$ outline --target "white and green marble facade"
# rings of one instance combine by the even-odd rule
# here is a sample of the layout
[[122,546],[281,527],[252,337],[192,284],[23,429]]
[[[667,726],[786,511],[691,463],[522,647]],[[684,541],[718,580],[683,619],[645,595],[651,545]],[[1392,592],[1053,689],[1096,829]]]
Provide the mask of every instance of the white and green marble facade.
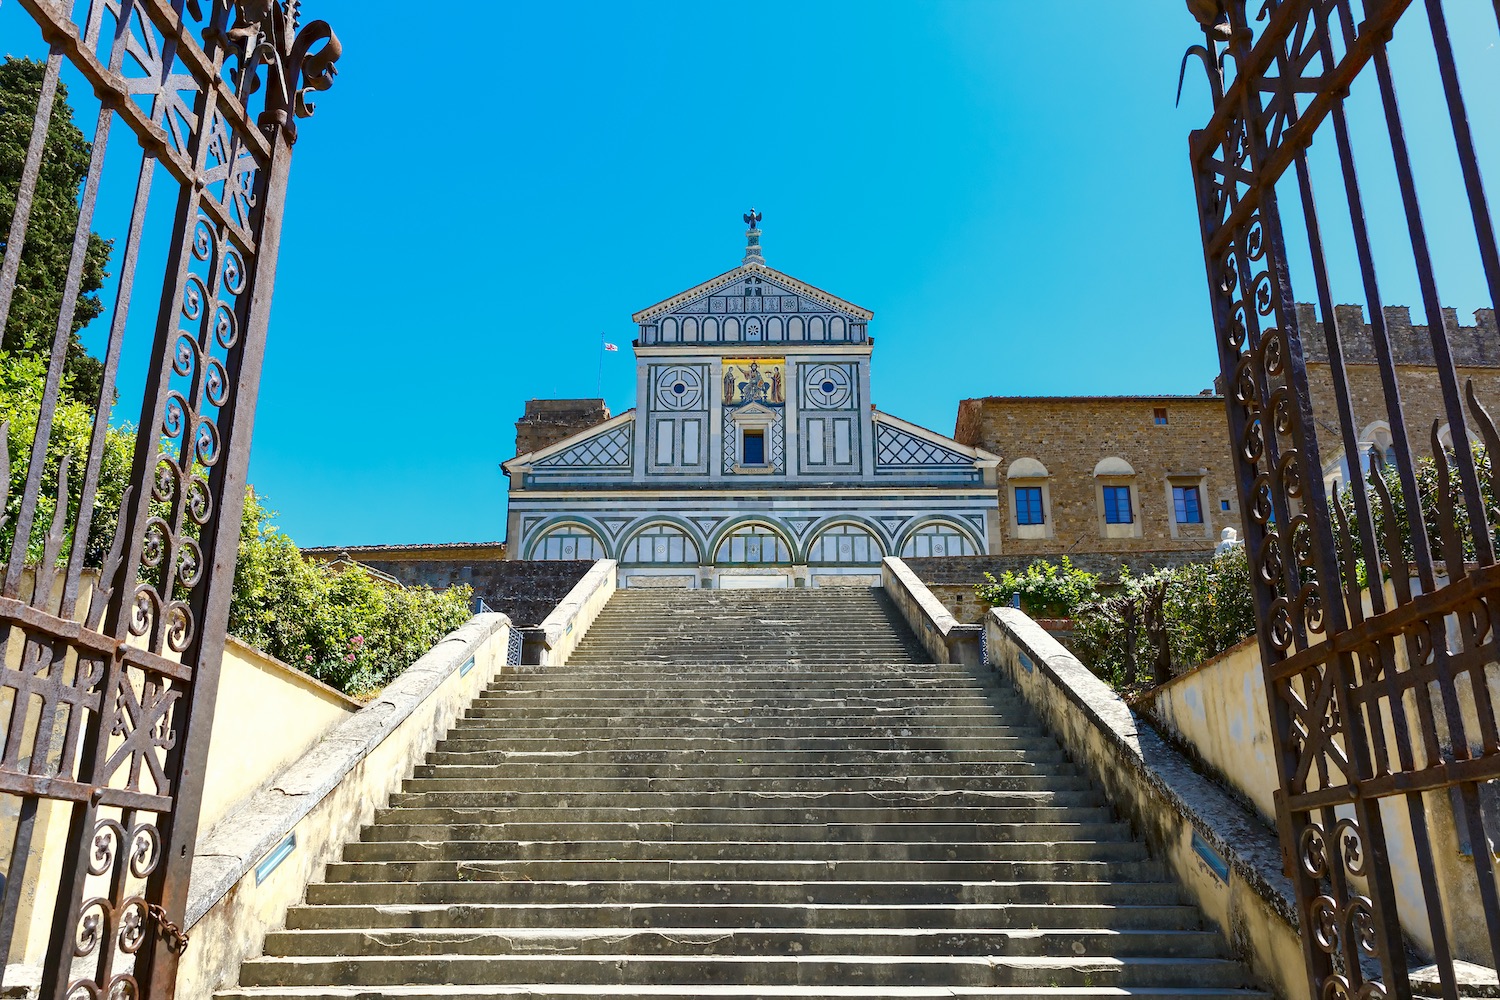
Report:
[[[878,582],[883,555],[972,555],[989,553],[999,537],[995,456],[876,410],[870,402],[870,312],[765,266],[759,255],[758,232],[741,267],[636,314],[637,407],[601,425],[503,464],[510,481],[507,553],[519,559],[618,559],[622,586],[807,586]],[[767,363],[763,381],[739,382],[750,359]],[[745,439],[759,435],[764,461],[756,463]]]

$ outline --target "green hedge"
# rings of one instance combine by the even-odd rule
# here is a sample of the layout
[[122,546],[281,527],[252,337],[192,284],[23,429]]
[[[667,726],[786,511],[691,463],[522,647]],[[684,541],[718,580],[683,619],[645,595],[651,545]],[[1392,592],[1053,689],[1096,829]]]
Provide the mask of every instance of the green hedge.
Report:
[[403,588],[384,582],[358,566],[334,566],[304,559],[291,539],[270,523],[274,516],[251,491],[246,498],[230,618],[230,632],[251,645],[355,697],[368,697],[383,687],[440,639],[471,616],[472,589],[463,585],[439,592],[426,587]]

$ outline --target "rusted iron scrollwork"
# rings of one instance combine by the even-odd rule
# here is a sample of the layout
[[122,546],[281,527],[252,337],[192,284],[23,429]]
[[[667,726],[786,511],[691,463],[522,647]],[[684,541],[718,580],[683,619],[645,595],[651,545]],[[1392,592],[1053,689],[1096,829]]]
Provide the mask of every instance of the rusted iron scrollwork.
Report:
[[[1495,490],[1486,456],[1500,456],[1500,434],[1474,391],[1454,371],[1454,320],[1442,310],[1387,51],[1394,32],[1430,34],[1472,218],[1446,222],[1474,227],[1492,309],[1500,294],[1500,262],[1441,1],[1383,0],[1189,0],[1204,37],[1189,52],[1205,69],[1214,111],[1190,144],[1221,375],[1252,577],[1279,778],[1278,823],[1297,898],[1311,994],[1320,998],[1408,997],[1411,961],[1436,964],[1444,997],[1457,997],[1453,963],[1460,958],[1494,967],[1500,954],[1500,909],[1491,846],[1500,836],[1482,809],[1480,787],[1500,774],[1494,685],[1500,676],[1500,576],[1485,495]],[[1388,148],[1400,198],[1379,204],[1406,222],[1405,250],[1417,276],[1442,414],[1457,448],[1439,439],[1439,426],[1409,427],[1395,355],[1344,104],[1354,84],[1379,97],[1381,143]],[[1352,393],[1345,360],[1351,332],[1335,306],[1323,227],[1337,224],[1349,234],[1369,320],[1378,399]],[[1288,235],[1307,242],[1310,288],[1322,325],[1294,306]],[[1307,357],[1311,349],[1327,362],[1331,412],[1314,414]],[[1377,419],[1388,422],[1391,446],[1363,469],[1361,430]],[[1435,460],[1436,508],[1430,519],[1418,514],[1420,459]],[[1315,135],[1334,152],[1337,169],[1318,173],[1306,155]],[[1278,201],[1278,181],[1296,193],[1296,232],[1289,234]],[[1454,834],[1472,846],[1466,872],[1455,870]],[[1458,830],[1434,819],[1440,808],[1450,809]],[[1398,893],[1393,870],[1409,877]]]
[[[326,22],[300,23],[299,0],[102,0],[61,6],[47,0],[15,0],[36,23],[48,58],[0,272],[0,329],[9,316],[60,82],[90,88],[99,99],[73,250],[20,498],[10,496],[10,459],[0,447],[0,507],[15,513],[0,599],[0,718],[5,718],[0,794],[15,805],[0,847],[9,851],[0,911],[0,936],[13,962],[22,961],[39,925],[50,926],[41,986],[45,1000],[173,997],[177,960],[189,944],[184,915],[218,670],[227,624],[236,542],[296,122],[314,112],[309,95],[331,87],[341,46]],[[133,210],[113,249],[102,379],[86,459],[48,464],[63,393],[63,372],[107,150],[123,150],[135,180]],[[117,510],[99,508],[98,493],[125,332],[148,237],[150,206],[165,178],[175,208],[142,398],[130,483]],[[50,923],[26,902],[28,887],[58,886]],[[133,146],[107,141],[122,126],[139,142]],[[59,828],[67,830],[65,851],[48,853]],[[27,39],[6,39],[10,49],[25,51]],[[113,516],[112,534],[97,537]]]

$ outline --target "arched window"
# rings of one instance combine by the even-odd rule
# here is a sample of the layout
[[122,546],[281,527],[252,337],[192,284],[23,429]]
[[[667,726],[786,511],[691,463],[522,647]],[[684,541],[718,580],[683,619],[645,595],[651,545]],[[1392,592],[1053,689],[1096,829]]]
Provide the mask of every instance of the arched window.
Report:
[[532,543],[530,559],[538,561],[583,560],[596,560],[606,558],[605,546],[600,538],[588,528],[575,522],[553,526]]
[[901,556],[911,558],[954,556],[970,556],[979,554],[976,547],[967,534],[955,525],[945,522],[936,522],[919,527],[907,537],[902,547]]
[[1096,495],[1101,536],[1109,538],[1141,537],[1140,499],[1135,480],[1136,473],[1130,463],[1122,457],[1112,456],[1101,460],[1095,467]]
[[1361,463],[1365,472],[1375,469],[1387,469],[1395,467],[1396,459],[1393,438],[1387,422],[1378,421],[1366,427],[1360,435],[1360,440],[1364,442]]
[[700,560],[698,546],[685,530],[675,524],[665,523],[651,525],[634,535],[624,546],[621,562],[628,565],[669,565],[698,564]]
[[753,523],[740,526],[721,541],[715,555],[715,564],[746,565],[784,565],[792,563],[791,548],[784,535],[768,525]]
[[871,565],[880,563],[885,553],[878,538],[865,527],[855,524],[838,524],[825,529],[816,536],[808,547],[808,563],[819,565]]

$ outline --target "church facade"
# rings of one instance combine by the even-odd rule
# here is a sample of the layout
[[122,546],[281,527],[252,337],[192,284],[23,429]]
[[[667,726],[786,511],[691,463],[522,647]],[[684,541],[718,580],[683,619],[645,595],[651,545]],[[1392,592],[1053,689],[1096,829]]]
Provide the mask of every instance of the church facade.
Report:
[[605,422],[502,463],[510,482],[507,556],[527,560],[617,559],[621,585],[736,588],[876,584],[883,556],[984,556],[999,542],[996,456],[880,411],[870,401],[871,312],[765,265],[755,224],[749,216],[748,248],[741,266],[636,313],[637,406]]

